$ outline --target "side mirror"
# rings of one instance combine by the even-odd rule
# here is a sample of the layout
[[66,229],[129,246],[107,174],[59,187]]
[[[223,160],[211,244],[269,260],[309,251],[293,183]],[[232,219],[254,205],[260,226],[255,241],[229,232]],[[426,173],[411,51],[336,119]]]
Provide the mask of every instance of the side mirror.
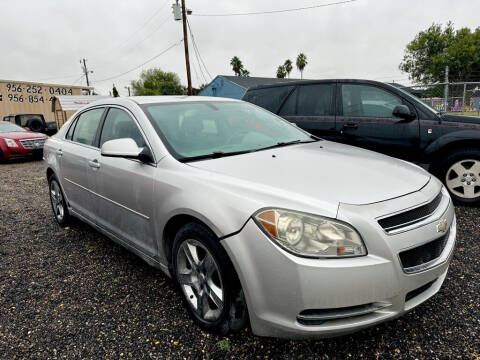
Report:
[[134,140],[130,138],[121,138],[108,141],[103,144],[101,148],[101,155],[108,157],[120,157],[125,158],[140,159],[142,154],[143,148],[139,148]]
[[415,117],[415,115],[411,113],[411,112],[408,106],[404,105],[397,105],[393,110],[392,115],[395,117],[400,118],[404,120],[413,120]]

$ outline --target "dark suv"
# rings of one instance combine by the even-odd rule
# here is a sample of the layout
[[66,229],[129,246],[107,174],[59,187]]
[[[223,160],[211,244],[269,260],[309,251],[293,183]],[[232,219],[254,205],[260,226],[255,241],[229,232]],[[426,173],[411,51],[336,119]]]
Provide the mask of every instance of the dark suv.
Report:
[[25,128],[34,132],[47,133],[48,131],[48,127],[43,115],[44,114],[12,114],[7,116],[4,116],[3,120],[13,123]]
[[[273,112],[313,134],[323,138],[366,148],[411,161],[430,165],[428,169],[445,183],[453,198],[460,203],[480,203],[480,117],[451,115],[439,112],[409,93],[395,86],[379,82],[364,80],[320,80],[318,81],[300,81],[253,87],[246,92],[243,99]],[[339,176],[354,176],[354,174],[339,174]]]

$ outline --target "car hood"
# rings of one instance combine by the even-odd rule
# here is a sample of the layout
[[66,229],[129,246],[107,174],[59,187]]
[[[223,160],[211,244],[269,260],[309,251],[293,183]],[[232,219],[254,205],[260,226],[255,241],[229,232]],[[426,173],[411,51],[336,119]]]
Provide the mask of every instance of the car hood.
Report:
[[19,140],[22,139],[30,139],[47,138],[47,136],[43,134],[39,133],[31,132],[25,131],[27,132],[12,132],[0,133],[0,138],[7,138]]
[[453,122],[464,123],[480,124],[480,117],[471,116],[457,115],[447,114],[443,114],[441,117],[443,121]]
[[343,203],[359,205],[383,201],[417,191],[427,184],[431,176],[419,166],[370,151],[342,144],[326,141],[313,142],[315,143],[293,145],[285,147],[234,156],[188,163],[193,167],[233,178],[232,185],[242,180],[254,187],[256,183],[259,188],[268,189],[270,193],[288,193],[294,201],[298,197],[334,204]]

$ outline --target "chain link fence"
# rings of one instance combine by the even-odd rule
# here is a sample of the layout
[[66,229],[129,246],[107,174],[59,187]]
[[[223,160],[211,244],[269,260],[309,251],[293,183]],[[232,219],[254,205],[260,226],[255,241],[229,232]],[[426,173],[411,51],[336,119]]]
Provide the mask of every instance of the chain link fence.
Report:
[[480,82],[456,82],[454,83],[443,83],[424,85],[402,86],[395,84],[399,87],[413,94],[432,107],[440,111],[450,113],[462,115],[480,116]]

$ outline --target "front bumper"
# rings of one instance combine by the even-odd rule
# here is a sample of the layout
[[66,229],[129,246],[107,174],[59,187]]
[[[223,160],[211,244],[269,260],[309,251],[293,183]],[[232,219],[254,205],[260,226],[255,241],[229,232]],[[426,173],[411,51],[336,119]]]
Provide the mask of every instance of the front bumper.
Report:
[[[440,256],[428,268],[416,273],[408,274],[403,271],[398,255],[400,251],[438,238],[437,221],[433,221],[418,228],[394,235],[387,235],[373,218],[375,212],[365,206],[361,212],[356,206],[345,206],[339,211],[339,216],[355,225],[362,235],[369,253],[364,257],[339,259],[312,259],[295,256],[283,250],[266,236],[251,219],[241,232],[221,241],[233,262],[245,293],[253,332],[257,335],[294,338],[317,337],[332,337],[352,332],[400,316],[426,300],[438,292],[446,276],[456,237],[456,224],[454,212],[450,199],[446,197],[441,217],[447,219],[450,229],[445,246]],[[319,316],[343,313],[353,315],[324,321],[307,321]],[[415,201],[416,194],[405,197],[404,201]]]

